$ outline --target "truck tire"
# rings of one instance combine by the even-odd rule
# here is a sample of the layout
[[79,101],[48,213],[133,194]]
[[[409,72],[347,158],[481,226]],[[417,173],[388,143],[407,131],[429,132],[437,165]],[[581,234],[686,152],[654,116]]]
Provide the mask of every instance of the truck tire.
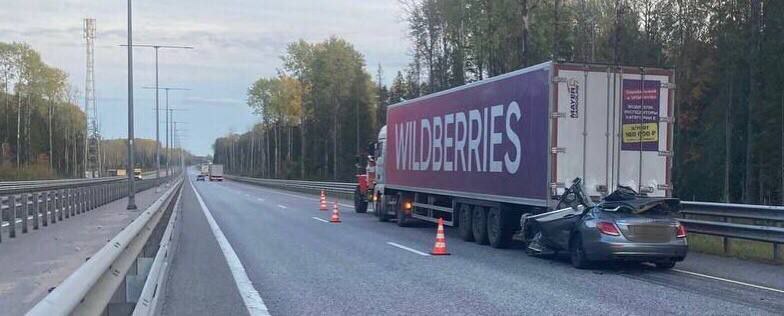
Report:
[[488,244],[487,225],[487,213],[484,207],[478,205],[473,207],[472,228],[473,236],[475,241],[479,244]]
[[355,190],[354,195],[354,208],[356,213],[365,213],[367,212],[368,202],[363,197],[363,195],[360,190],[358,186]]
[[381,222],[385,222],[389,221],[389,216],[387,210],[387,195],[383,195],[380,200],[378,204],[378,208],[376,211],[376,215],[379,221]]
[[458,210],[458,232],[462,240],[470,242],[474,240],[472,228],[472,210],[471,205],[467,204],[460,204]]
[[498,206],[488,207],[487,214],[487,232],[489,244],[495,248],[507,248],[511,242],[512,232],[509,225],[506,220],[508,216],[505,216],[508,214],[503,213]]
[[396,213],[397,222],[396,222],[398,226],[402,227],[406,227],[410,225],[411,220],[409,218],[410,216],[405,214],[404,210],[397,208]]

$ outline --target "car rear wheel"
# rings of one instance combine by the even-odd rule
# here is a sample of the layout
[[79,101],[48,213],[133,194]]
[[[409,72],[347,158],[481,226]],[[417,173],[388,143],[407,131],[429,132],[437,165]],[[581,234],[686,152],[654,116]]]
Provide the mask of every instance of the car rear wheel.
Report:
[[672,260],[666,260],[664,261],[660,261],[654,262],[655,265],[657,269],[666,270],[674,268],[674,267],[676,264],[676,262]]
[[358,213],[366,213],[367,211],[368,203],[363,197],[363,195],[360,190],[358,186],[355,190],[354,195],[355,212]]
[[474,240],[472,228],[472,212],[471,205],[467,204],[460,204],[458,212],[459,223],[458,224],[458,231],[461,238],[465,241],[469,241],[469,242]]
[[586,257],[582,242],[581,235],[577,234],[572,237],[570,244],[570,255],[571,263],[575,268],[582,269],[588,268],[590,263]]
[[480,244],[488,244],[487,225],[487,213],[484,207],[480,206],[474,206],[473,210],[472,227],[473,236],[475,241]]
[[493,207],[489,207],[487,213],[487,232],[489,244],[495,248],[507,248],[511,240],[511,229],[509,229],[509,225],[506,224],[505,217],[500,208],[495,206]]

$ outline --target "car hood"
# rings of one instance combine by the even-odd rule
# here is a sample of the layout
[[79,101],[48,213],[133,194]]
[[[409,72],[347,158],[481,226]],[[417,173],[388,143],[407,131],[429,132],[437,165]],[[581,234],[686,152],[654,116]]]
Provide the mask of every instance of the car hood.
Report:
[[674,213],[679,211],[680,207],[680,200],[675,198],[649,197],[638,197],[631,199],[607,201],[603,201],[596,206],[605,211],[615,210],[615,212],[620,212],[636,214],[642,214],[654,210],[665,213]]

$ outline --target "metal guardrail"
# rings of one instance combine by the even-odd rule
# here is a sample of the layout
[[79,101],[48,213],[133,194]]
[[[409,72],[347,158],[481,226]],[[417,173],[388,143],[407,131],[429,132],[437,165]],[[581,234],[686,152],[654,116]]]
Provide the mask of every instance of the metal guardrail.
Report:
[[[773,243],[773,260],[781,260],[779,249],[784,242],[784,228],[775,225],[784,225],[784,206],[772,206],[740,204],[683,201],[681,213],[684,218],[678,219],[684,223],[689,232],[722,237],[725,253],[728,248],[727,238],[733,238]],[[280,188],[311,192],[317,192],[322,189],[328,192],[339,193],[349,198],[354,194],[356,183],[266,179],[236,176],[226,176],[227,179]],[[765,223],[762,225],[756,225],[741,223],[731,223],[730,219],[744,220]],[[696,219],[691,217],[708,218],[717,218],[717,220]]]
[[[34,181],[29,185],[24,185],[0,189],[0,242],[2,242],[5,231],[8,238],[16,238],[18,233],[27,234],[30,229],[36,230],[80,214],[86,213],[100,206],[127,196],[127,182],[123,181],[126,177],[114,177],[110,178],[65,180],[54,180],[53,184],[47,184],[47,181]],[[137,181],[136,188],[137,192],[151,188],[157,183],[155,178]],[[161,181],[165,182],[171,179],[162,176]]]
[[139,267],[138,260],[150,238],[157,230],[158,224],[166,212],[161,210],[170,210],[175,197],[181,188],[182,181],[178,181],[165,193],[94,255],[89,259],[30,310],[26,315],[100,315],[105,311],[116,291],[128,291],[122,284],[129,281],[125,278],[135,263]]

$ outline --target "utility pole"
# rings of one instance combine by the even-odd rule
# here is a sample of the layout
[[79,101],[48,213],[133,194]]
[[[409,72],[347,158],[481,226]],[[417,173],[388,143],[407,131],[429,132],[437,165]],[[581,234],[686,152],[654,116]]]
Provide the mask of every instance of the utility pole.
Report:
[[[166,132],[166,142],[167,154],[171,154],[168,149],[170,144],[169,139],[170,139],[169,116],[169,104],[168,100],[170,90],[189,91],[190,89],[186,88],[164,87],[159,87],[156,80],[156,87],[142,87],[145,89],[155,89],[156,91],[156,141],[160,140],[157,135],[159,126],[158,113],[160,111],[157,105],[157,96],[158,90],[165,90],[165,104],[166,108],[164,112],[166,116],[165,120]],[[167,168],[166,173],[167,177],[170,174],[169,169],[169,163],[167,158]],[[156,160],[160,161],[160,157]],[[158,168],[159,171],[159,165]]]
[[129,42],[127,45],[120,45],[123,46],[129,46],[129,50],[133,47],[140,47],[153,48],[155,52],[155,88],[144,87],[148,89],[155,89],[156,91],[155,103],[156,111],[156,187],[156,192],[160,192],[160,150],[159,127],[159,97],[158,93],[159,75],[158,52],[160,48],[171,49],[193,49],[193,46],[181,46],[163,45],[141,44],[133,44]]
[[134,115],[133,106],[133,74],[132,51],[132,0],[128,0],[128,22],[127,42],[128,70],[128,164],[126,168],[129,186],[128,201],[127,210],[133,210],[137,209],[135,202],[134,166],[134,126],[133,119]]

